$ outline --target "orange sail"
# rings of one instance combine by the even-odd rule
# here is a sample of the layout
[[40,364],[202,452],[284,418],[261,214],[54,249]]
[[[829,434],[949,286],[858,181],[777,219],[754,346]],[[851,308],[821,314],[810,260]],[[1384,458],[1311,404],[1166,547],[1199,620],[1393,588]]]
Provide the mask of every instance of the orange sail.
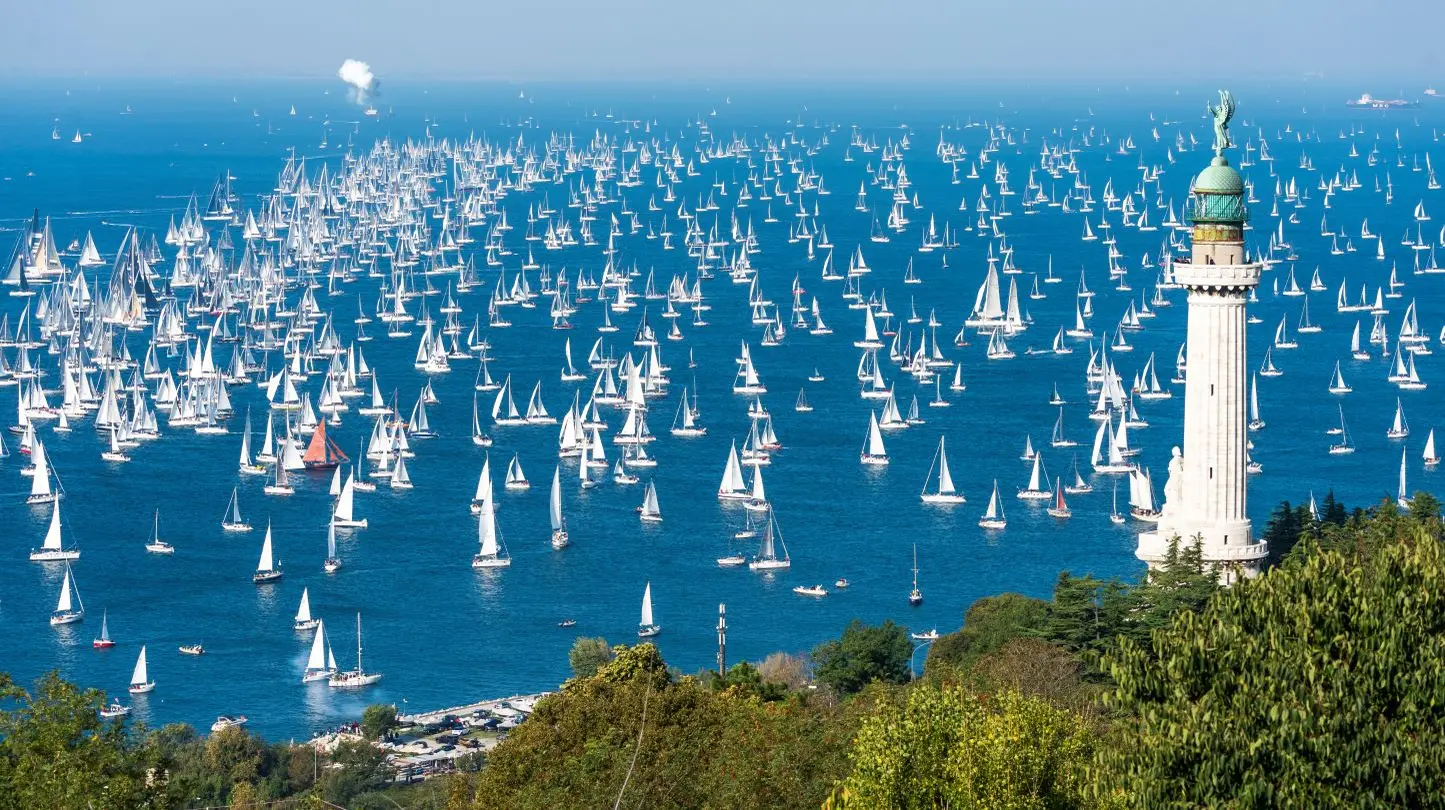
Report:
[[323,420],[318,425],[303,456],[303,462],[307,468],[314,469],[333,468],[348,460],[347,456],[342,452],[338,445],[327,436],[326,424]]

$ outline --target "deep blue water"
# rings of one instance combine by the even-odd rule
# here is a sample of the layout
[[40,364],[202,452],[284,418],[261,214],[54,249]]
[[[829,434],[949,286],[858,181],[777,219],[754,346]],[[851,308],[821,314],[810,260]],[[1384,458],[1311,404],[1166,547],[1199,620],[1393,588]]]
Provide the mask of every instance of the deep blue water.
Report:
[[[988,362],[983,338],[944,353],[963,363],[968,389],[947,409],[922,408],[927,424],[886,436],[891,466],[875,471],[857,463],[869,407],[854,383],[861,312],[850,310],[786,231],[790,213],[775,199],[776,224],[763,224],[766,202],[739,211],[757,227],[764,251],[753,258],[768,296],[786,306],[793,277],[820,298],[832,337],[791,330],[781,347],[759,347],[744,288],[721,277],[706,284],[711,326],[660,346],[674,385],[650,413],[663,524],[638,524],[641,487],[576,488],[574,461],[563,464],[564,504],[574,545],[559,553],[547,546],[546,485],[555,461],[556,427],[495,428],[491,457],[512,568],[490,576],[471,570],[477,526],[467,507],[485,451],[469,442],[473,360],[432,381],[442,403],[429,413],[442,438],[414,443],[413,490],[357,496],[370,528],[341,536],[342,572],[323,575],[329,477],[301,475],[293,498],[265,497],[261,478],[237,475],[238,418],[229,437],[170,430],[118,468],[100,461],[101,439],[87,426],[44,437],[64,486],[67,531],[85,551],[75,568],[87,621],[59,631],[46,625],[62,572],[24,559],[43,536],[50,508],[26,506],[18,455],[0,463],[0,565],[0,667],[25,681],[50,668],[122,696],[139,644],[148,644],[156,692],[134,703],[144,721],[208,723],[219,713],[245,713],[268,736],[304,736],[383,700],[421,709],[553,687],[567,675],[566,651],[577,633],[632,641],[643,584],[651,580],[663,654],[686,672],[713,665],[717,603],[727,603],[730,660],[759,659],[774,650],[805,651],[857,618],[951,631],[973,599],[1008,590],[1046,596],[1060,570],[1132,577],[1143,569],[1132,553],[1141,523],[1109,523],[1111,477],[1094,475],[1095,493],[1072,498],[1069,522],[1007,496],[1008,529],[991,535],[975,526],[995,477],[1006,495],[1025,483],[1029,467],[1018,459],[1026,434],[1045,449],[1056,411],[1046,400],[1055,382],[1068,400],[1067,429],[1085,460],[1095,424],[1086,417],[1083,344],[1070,357],[1023,356],[1071,321],[1080,267],[1097,293],[1093,329],[1103,335],[1155,277],[1137,266],[1167,235],[1114,228],[1135,292],[1115,292],[1107,282],[1104,246],[1080,241],[1081,217],[1048,207],[1026,217],[1014,196],[1001,226],[1023,271],[1041,273],[1050,257],[1064,284],[1046,286],[1047,300],[1022,300],[1036,325],[1013,342],[1016,360]],[[1017,142],[994,155],[1021,194],[1042,143],[1095,136],[1077,158],[1098,199],[1108,178],[1121,195],[1138,185],[1140,159],[1163,167],[1164,196],[1179,211],[1213,133],[1199,114],[1212,89],[1001,87],[993,91],[863,88],[549,86],[460,85],[389,87],[381,118],[362,121],[336,88],[310,84],[84,86],[78,83],[0,87],[0,251],[34,208],[52,218],[61,247],[90,230],[109,259],[128,224],[157,229],[229,169],[247,207],[270,188],[291,149],[315,167],[381,137],[480,136],[539,145],[553,132],[624,137],[620,119],[651,120],[651,136],[693,145],[700,115],[717,136],[829,138],[832,144],[807,160],[833,194],[815,198],[841,261],[859,241],[872,268],[863,291],[885,291],[895,313],[935,308],[950,338],[971,306],[991,240],[966,232],[949,256],[915,251],[928,216],[963,227],[993,166],[956,185],[933,151],[940,135],[977,155],[986,131],[965,122],[1001,121]],[[1428,390],[1402,393],[1386,380],[1387,360],[1349,361],[1348,338],[1357,316],[1333,311],[1340,276],[1374,291],[1397,263],[1405,297],[1389,300],[1391,335],[1412,298],[1425,331],[1438,334],[1445,305],[1437,277],[1412,275],[1413,251],[1399,243],[1417,201],[1426,201],[1428,241],[1445,217],[1445,195],[1426,189],[1425,155],[1438,157],[1445,102],[1389,113],[1350,111],[1341,102],[1359,89],[1299,85],[1240,88],[1236,141],[1270,140],[1274,172],[1310,191],[1298,225],[1286,225],[1302,286],[1317,266],[1329,290],[1310,294],[1310,316],[1326,330],[1275,356],[1285,376],[1259,380],[1267,430],[1252,435],[1264,474],[1250,478],[1251,514],[1259,530],[1275,502],[1334,492],[1352,506],[1393,494],[1401,443],[1384,437],[1399,396],[1408,415],[1411,488],[1433,489],[1437,473],[1423,472],[1418,452],[1440,409],[1435,357],[1417,358]],[[714,565],[743,512],[714,498],[729,443],[747,435],[746,399],[729,391],[740,339],[751,342],[783,449],[764,474],[794,566],[774,579]],[[859,182],[878,154],[841,159],[853,125],[883,144],[900,137],[911,126],[906,164],[923,208],[890,244],[868,243],[869,216],[852,210]],[[491,331],[494,377],[512,373],[520,404],[539,378],[550,412],[561,415],[575,387],[558,382],[564,333],[550,330],[544,299],[536,310],[507,309],[515,327]],[[298,683],[308,644],[289,627],[304,586],[345,668],[355,660],[346,635],[357,610],[365,617],[367,667],[386,673],[381,685],[359,696]],[[1127,381],[1155,351],[1166,381],[1185,328],[1180,291],[1116,361]],[[408,409],[426,378],[411,366],[416,338],[389,342],[375,323],[365,357]],[[1138,403],[1151,427],[1131,433],[1161,485],[1170,446],[1180,443],[1181,386],[1172,400]],[[925,506],[917,499],[940,435],[947,435],[954,478],[970,501],[951,510]],[[1288,262],[1266,274],[1249,339],[1254,367],[1282,314],[1296,321],[1301,299],[1271,295]],[[696,261],[637,235],[620,242],[626,262],[656,269],[659,287]],[[729,159],[703,166],[677,193],[692,208],[717,176],[729,185],[718,220],[724,231],[742,167]],[[705,438],[685,440],[667,434],[682,386],[693,387],[686,354],[692,350]],[[279,585],[258,589],[250,579],[267,519],[288,574]],[[1265,240],[1275,180],[1260,162],[1243,172],[1257,187],[1254,240]],[[508,278],[523,261],[527,195],[509,195]],[[375,300],[375,280],[361,279],[342,298],[324,299],[348,339],[357,298]],[[256,533],[224,536],[218,525],[233,485]],[[1325,453],[1341,401],[1360,451],[1344,458]],[[601,315],[592,303],[574,317],[573,352],[580,365]],[[600,247],[540,255],[539,262],[601,270]],[[503,492],[500,474],[515,451],[535,486],[527,493]],[[370,419],[350,412],[334,435],[349,454],[370,430]],[[1321,215],[1353,236],[1358,252],[1334,256],[1318,225]],[[153,558],[142,550],[156,508],[175,557]],[[1318,182],[1342,167],[1364,185],[1323,202]],[[819,601],[794,595],[791,587],[845,577],[853,586]],[[933,394],[890,366],[901,406]],[[624,191],[645,223],[655,172],[645,168],[642,187]],[[232,389],[237,414],[266,408],[259,388]],[[1342,399],[1325,391],[1337,358],[1355,391]],[[915,542],[926,603],[907,606]],[[1383,264],[1358,234],[1363,217],[1387,245]],[[485,308],[487,284],[462,299],[465,324]],[[119,646],[92,651],[103,608]],[[1169,165],[1166,154],[1179,130],[1201,142]],[[1067,473],[1073,452],[1044,449],[1050,473]],[[14,422],[16,388],[0,389],[0,413]],[[607,342],[624,352],[638,309]],[[204,640],[206,657],[179,657],[176,645]],[[805,384],[815,412],[795,414],[791,404]],[[900,283],[909,257],[924,285]],[[869,186],[870,201],[884,214],[887,193]],[[1061,197],[1071,181],[1038,176]],[[0,311],[18,316],[19,299],[0,298]],[[561,209],[567,184],[544,190]],[[1395,201],[1373,191],[1389,175]],[[145,336],[131,336],[131,353],[143,357]],[[1125,135],[1139,151],[1112,154]],[[805,383],[814,366],[828,381]],[[1364,160],[1378,142],[1379,164]]]

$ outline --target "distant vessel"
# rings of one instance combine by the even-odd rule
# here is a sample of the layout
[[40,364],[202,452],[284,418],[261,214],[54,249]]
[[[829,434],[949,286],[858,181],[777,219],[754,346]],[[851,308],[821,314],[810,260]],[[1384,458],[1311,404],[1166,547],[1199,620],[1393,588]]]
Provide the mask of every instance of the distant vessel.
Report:
[[1420,106],[1418,102],[1401,99],[1384,99],[1376,98],[1368,93],[1363,93],[1358,98],[1345,101],[1347,106],[1381,110],[1385,109],[1408,108]]

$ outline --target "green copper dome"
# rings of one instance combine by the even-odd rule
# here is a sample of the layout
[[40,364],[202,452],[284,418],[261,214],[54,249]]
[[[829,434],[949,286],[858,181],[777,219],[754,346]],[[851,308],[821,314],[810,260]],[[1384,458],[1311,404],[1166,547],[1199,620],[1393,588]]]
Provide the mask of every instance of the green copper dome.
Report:
[[1243,195],[1244,191],[1243,181],[1239,173],[1221,156],[1216,156],[1208,167],[1201,172],[1194,181],[1193,188],[1194,193]]

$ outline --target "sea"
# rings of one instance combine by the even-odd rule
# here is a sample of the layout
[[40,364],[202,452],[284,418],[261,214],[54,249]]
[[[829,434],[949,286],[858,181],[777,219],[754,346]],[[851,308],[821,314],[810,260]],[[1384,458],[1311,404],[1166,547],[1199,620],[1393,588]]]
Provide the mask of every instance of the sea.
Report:
[[[1182,218],[1191,178],[1210,161],[1212,84],[1169,85],[541,84],[388,81],[368,117],[337,81],[9,80],[0,91],[0,255],[7,256],[30,216],[48,217],[61,248],[91,233],[108,262],[131,227],[158,234],[228,172],[243,212],[272,190],[288,158],[333,172],[375,143],[479,138],[526,153],[556,138],[624,144],[677,144],[685,162],[673,203],[648,211],[663,192],[650,165],[623,195],[644,226],[670,218],[678,250],[623,229],[617,261],[665,284],[695,270],[676,213],[713,195],[720,208],[701,215],[726,238],[732,216],[756,230],[758,285],[788,315],[794,283],[818,301],[834,335],[790,329],[779,346],[762,346],[743,286],[721,275],[704,283],[709,327],[678,319],[686,340],[660,342],[672,386],[648,413],[658,467],[638,473],[657,487],[663,522],[639,522],[643,485],[578,489],[574,459],[560,462],[570,548],[550,548],[547,492],[557,458],[557,427],[490,427],[491,394],[481,394],[490,450],[470,441],[475,359],[429,379],[439,402],[427,410],[439,438],[413,441],[412,489],[358,494],[367,529],[338,532],[343,569],[325,575],[329,473],[299,473],[292,497],[263,495],[268,478],[237,473],[242,416],[249,407],[258,435],[268,406],[257,385],[235,386],[229,436],[165,429],[123,465],[100,460],[106,437],[84,420],[68,435],[40,429],[62,487],[66,542],[83,550],[72,571],[87,615],[79,625],[49,626],[65,567],[26,560],[45,535],[51,507],[29,505],[14,433],[0,475],[0,666],[24,683],[49,670],[119,698],[149,727],[242,714],[266,737],[304,739],[383,701],[413,711],[554,688],[568,676],[567,650],[578,635],[635,643],[643,589],[650,584],[662,655],[683,673],[716,666],[718,607],[726,605],[727,661],[760,660],[774,651],[805,653],[857,620],[952,632],[975,599],[1009,591],[1047,598],[1061,571],[1133,579],[1145,569],[1133,553],[1144,522],[1111,523],[1115,482],[1126,512],[1127,480],[1087,473],[1094,426],[1084,382],[1090,341],[1071,340],[1073,355],[1042,354],[1060,326],[1072,327],[1080,274],[1094,294],[1092,329],[1106,340],[1128,307],[1150,296],[1169,227],[1142,233],[1101,203],[1107,182],[1121,198],[1157,169],[1144,198],[1155,226],[1169,204]],[[1249,511],[1258,533],[1276,504],[1333,494],[1353,508],[1395,497],[1403,449],[1410,490],[1435,490],[1441,474],[1420,461],[1425,434],[1442,420],[1443,366],[1427,353],[1415,357],[1426,390],[1404,392],[1387,380],[1391,359],[1351,360],[1350,331],[1370,313],[1336,313],[1335,292],[1347,278],[1352,301],[1399,278],[1401,296],[1385,299],[1390,351],[1410,303],[1437,354],[1445,318],[1445,281],[1423,272],[1440,246],[1445,194],[1428,186],[1427,159],[1444,160],[1445,99],[1383,112],[1344,105],[1367,88],[1293,80],[1236,86],[1235,141],[1253,146],[1251,248],[1268,248],[1277,186],[1294,180],[1305,200],[1278,204],[1296,259],[1271,265],[1250,308],[1249,365],[1257,369],[1282,317],[1294,332],[1304,298],[1283,295],[1291,271],[1305,290],[1317,269],[1326,289],[1308,292],[1310,319],[1324,328],[1272,357],[1284,376],[1258,379],[1264,430],[1249,434],[1262,472],[1249,478]],[[911,311],[938,316],[944,355],[962,364],[965,392],[942,391],[953,407],[927,407],[936,392],[886,363],[901,410],[916,394],[925,423],[885,435],[889,466],[859,464],[873,400],[860,399],[857,377],[864,312],[846,308],[840,285],[819,279],[824,254],[790,238],[798,195],[737,207],[737,192],[771,141],[790,164],[820,176],[829,194],[804,193],[809,223],[826,225],[840,270],[858,245],[871,268],[862,293],[885,295],[896,327]],[[763,474],[792,568],[770,576],[718,566],[744,511],[715,497],[730,445],[747,437],[751,399],[731,391],[741,344],[749,344],[782,447]],[[507,308],[513,327],[487,330],[493,377],[511,375],[520,407],[537,381],[554,417],[592,383],[561,383],[564,339],[583,368],[602,310],[585,304],[567,332],[552,329],[545,298],[535,309]],[[1127,383],[1152,354],[1172,399],[1136,403],[1148,427],[1129,433],[1161,496],[1171,447],[1181,444],[1183,386],[1169,383],[1185,329],[1185,293],[1176,290],[1113,359]],[[1012,190],[999,221],[1031,328],[1010,340],[1015,359],[986,359],[987,336],[952,343],[1002,242],[976,229],[981,192],[996,206],[1000,166]],[[522,240],[529,208],[543,197],[575,223],[576,173],[559,184],[506,196],[509,284],[532,247],[552,272],[602,271],[610,204],[593,224],[602,244],[549,252]],[[364,666],[385,678],[356,694],[300,682],[310,640],[291,626],[304,587],[344,670],[356,664],[355,617],[361,614]],[[392,341],[375,321],[363,350],[383,389],[408,412],[429,378],[413,366],[417,337]],[[1103,241],[1082,242],[1083,214],[1020,205],[1031,175],[1056,200],[1086,181],[1098,203],[1088,222],[1110,222],[1132,291],[1115,290]],[[489,455],[510,569],[480,573],[470,567],[479,529],[467,506]],[[1041,450],[1048,475],[1068,478],[1076,455],[1094,492],[1070,497],[1067,521],[1013,495],[1028,482],[1025,439]],[[899,150],[909,181],[906,228],[884,244],[869,240],[873,217],[885,218],[892,195],[873,182],[885,151]],[[919,502],[941,436],[965,504],[945,508]],[[374,305],[378,280],[363,276],[337,297],[317,296],[348,343],[358,303]],[[668,433],[683,386],[695,394],[706,436],[684,440]],[[269,587],[251,582],[267,523],[286,576]],[[352,456],[372,429],[354,403],[330,435]],[[482,286],[459,298],[466,326],[485,309],[497,272],[477,255]],[[1079,174],[1054,178],[1041,168],[1042,150],[1074,147]],[[957,235],[957,249],[919,252],[930,216]],[[976,525],[997,480],[1008,528],[989,532]],[[140,645],[146,645],[154,693],[125,693]],[[253,533],[225,534],[219,525],[234,487]],[[604,341],[618,356],[629,351],[641,305]],[[750,156],[701,158],[697,144],[748,142]],[[1072,449],[1050,448],[1057,385]],[[1329,455],[1342,407],[1357,453]],[[501,475],[515,455],[533,487],[504,491]],[[174,556],[145,553],[156,515]],[[0,422],[15,423],[17,387],[0,388]],[[957,173],[938,156],[940,140],[966,149]],[[1342,397],[1326,391],[1336,360],[1354,391]],[[0,296],[0,311],[15,324],[27,299]],[[1399,400],[1410,436],[1386,438]],[[104,612],[116,647],[93,650]],[[795,595],[794,586],[820,584],[831,592],[824,598]],[[150,333],[130,333],[127,346],[141,359]],[[661,335],[663,301],[642,301]],[[909,607],[916,555],[922,606]],[[1064,282],[1028,289],[1050,267]],[[177,647],[197,642],[206,654],[183,657]],[[1365,219],[1387,255],[1360,233]],[[854,210],[861,182],[871,211]],[[815,410],[793,410],[801,389]],[[923,284],[903,284],[909,264]],[[1274,161],[1258,161],[1261,138]]]

